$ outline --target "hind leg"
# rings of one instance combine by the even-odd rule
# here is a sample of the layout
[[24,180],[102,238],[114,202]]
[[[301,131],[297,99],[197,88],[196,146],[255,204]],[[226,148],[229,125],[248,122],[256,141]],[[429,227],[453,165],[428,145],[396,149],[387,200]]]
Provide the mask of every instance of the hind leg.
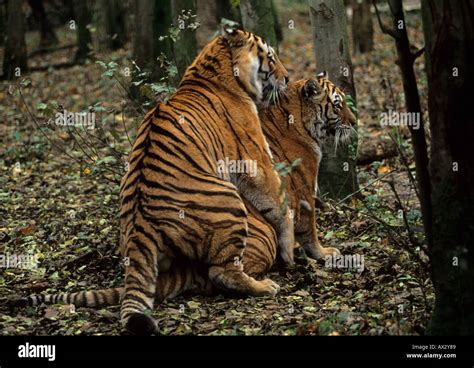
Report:
[[219,288],[238,292],[246,295],[257,296],[275,296],[280,289],[279,285],[269,279],[266,279],[259,281],[248,275],[243,272],[243,267],[236,266],[232,261],[224,266],[211,266],[209,269],[209,278]]
[[[279,286],[271,280],[263,280],[259,281],[245,273],[242,259],[246,246],[248,238],[248,222],[247,209],[243,202],[240,198],[236,199],[226,198],[225,200],[229,208],[239,208],[240,210],[227,215],[226,220],[226,226],[214,226],[214,231],[207,247],[205,262],[209,267],[208,275],[211,282],[218,288],[236,292],[240,294],[256,296],[274,296],[279,290]],[[214,221],[222,223],[222,217],[215,217]]]
[[156,300],[157,303],[172,299],[186,292],[189,292],[193,294],[211,294],[215,289],[209,279],[208,274],[208,267],[186,259],[174,259],[172,264],[168,271],[160,273],[157,279]]

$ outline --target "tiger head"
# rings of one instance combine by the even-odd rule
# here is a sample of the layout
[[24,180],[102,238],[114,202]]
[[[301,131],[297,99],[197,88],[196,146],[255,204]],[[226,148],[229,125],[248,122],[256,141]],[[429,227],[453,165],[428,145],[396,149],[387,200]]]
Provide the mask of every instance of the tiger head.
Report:
[[231,48],[233,69],[234,75],[239,83],[250,96],[258,103],[271,100],[276,101],[281,93],[285,90],[288,79],[288,73],[271,46],[266,43],[262,38],[254,34],[238,29],[225,28],[222,33],[223,38]]
[[301,100],[301,115],[302,123],[313,139],[319,142],[323,139],[330,135],[334,136],[336,149],[339,143],[346,144],[351,140],[352,134],[356,134],[355,126],[358,121],[346,101],[345,94],[333,83],[329,80],[326,71],[313,78],[296,82],[294,86],[298,89]]

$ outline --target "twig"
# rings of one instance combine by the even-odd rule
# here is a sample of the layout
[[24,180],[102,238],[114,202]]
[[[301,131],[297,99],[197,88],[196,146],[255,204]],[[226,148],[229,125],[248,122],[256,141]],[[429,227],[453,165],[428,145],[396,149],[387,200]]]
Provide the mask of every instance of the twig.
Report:
[[45,47],[34,50],[28,55],[28,58],[32,57],[36,55],[47,53],[54,52],[67,49],[73,48],[77,46],[76,44],[70,44],[68,45],[59,46],[49,47]]
[[410,181],[415,191],[415,193],[419,201],[421,202],[420,195],[418,189],[417,183],[413,175],[409,166],[408,160],[403,149],[401,145],[399,145],[395,138],[390,132],[389,136],[394,143],[398,150],[400,159],[402,163],[405,167]]
[[402,212],[402,217],[406,228],[408,233],[409,238],[413,246],[419,246],[419,244],[416,240],[414,236],[413,232],[410,226],[409,225],[405,207],[403,205],[399,195],[395,187],[393,180],[389,180],[391,181],[387,181],[388,184],[394,194],[400,208]]
[[[391,226],[374,214],[372,210],[363,202],[364,207],[369,211],[370,215],[365,213],[357,212],[380,223],[386,230],[388,230],[387,234],[390,239],[393,243],[397,245],[397,247],[405,249],[408,253],[414,257],[421,266],[426,274],[429,272],[429,266],[421,259],[419,255],[415,253],[413,249],[407,244],[404,242],[400,242],[391,234],[395,233],[397,237],[401,239],[400,233],[394,230],[392,226]],[[342,205],[342,207],[348,209],[352,211],[356,211],[356,210],[346,205]]]
[[[21,89],[20,85],[17,85],[21,101],[25,107],[28,114],[36,126],[37,128],[50,144],[71,159],[82,166],[83,165],[89,165],[85,160],[78,159],[69,153],[59,145],[54,142],[43,130],[40,124],[29,108],[23,95]],[[117,185],[118,180],[113,180],[104,175],[102,171],[99,171],[100,176],[105,179]],[[121,175],[113,170],[111,170],[114,175]]]
[[32,113],[29,108],[21,91],[21,86],[17,85],[20,97],[29,115],[37,127],[50,143],[63,153],[78,163],[81,164],[84,162],[80,160],[71,155],[61,147],[51,140],[48,136],[42,129],[36,118]]
[[396,29],[390,28],[384,24],[383,23],[381,19],[377,5],[375,0],[372,0],[372,3],[375,9],[375,10],[379,25],[381,29],[384,34],[387,34],[396,39],[400,38],[399,37],[399,36],[395,30]]
[[390,172],[389,172],[378,178],[373,180],[373,181],[366,185],[362,187],[358,190],[350,194],[341,200],[337,203],[336,204],[337,207],[339,205],[356,194],[367,188],[372,185],[378,181],[379,181],[391,174],[398,171],[399,170],[394,170]]
[[131,147],[133,146],[133,144],[128,133],[128,128],[126,126],[124,116],[124,112],[122,108],[121,114],[122,118],[122,122],[126,136]]
[[425,47],[422,48],[417,51],[413,53],[412,54],[413,62],[425,52]]

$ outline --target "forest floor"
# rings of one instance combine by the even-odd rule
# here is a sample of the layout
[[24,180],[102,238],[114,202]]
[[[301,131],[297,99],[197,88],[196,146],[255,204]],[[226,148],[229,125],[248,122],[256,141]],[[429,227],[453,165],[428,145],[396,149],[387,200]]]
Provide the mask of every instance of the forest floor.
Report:
[[[106,134],[116,150],[126,152],[130,146],[122,127],[137,124],[143,115],[136,113],[116,81],[101,77],[103,71],[96,63],[30,73],[31,84],[22,88],[25,103],[41,128],[33,121],[19,93],[9,94],[10,83],[1,82],[0,97],[0,254],[37,254],[39,263],[36,269],[0,268],[0,299],[43,292],[50,293],[117,286],[123,283],[123,268],[116,250],[119,239],[118,212],[118,181],[110,182],[102,177],[100,167],[115,159],[106,149],[89,150],[72,138],[76,132],[46,125],[48,109],[56,103],[69,111],[81,111],[96,104],[96,120],[107,120],[112,132]],[[268,275],[283,288],[275,298],[228,299],[222,296],[183,296],[159,305],[154,313],[162,335],[192,334],[327,335],[389,335],[422,334],[427,325],[435,297],[429,277],[417,258],[426,261],[426,256],[408,240],[410,234],[421,242],[422,238],[419,206],[405,166],[397,157],[359,167],[360,197],[343,206],[329,201],[329,207],[318,214],[317,224],[322,244],[337,247],[344,254],[364,255],[363,271],[326,268],[324,263],[308,263],[301,255],[295,270],[276,270]],[[352,56],[358,101],[360,149],[388,140],[389,129],[380,126],[380,114],[390,109],[403,111],[403,91],[393,41],[381,33],[375,23],[375,50],[369,54]],[[72,313],[69,307],[56,305],[12,310],[0,303],[0,335],[115,335],[121,333],[118,306],[101,309],[78,308]],[[291,19],[295,21],[295,30],[285,29],[285,39],[280,47],[281,58],[294,80],[315,75],[310,26],[306,8],[294,8],[292,12],[281,12],[283,27]],[[72,49],[29,58],[31,66],[55,64],[71,60]],[[415,46],[423,45],[420,13],[410,11],[407,15],[409,35]],[[426,79],[424,75],[424,61],[422,57],[415,63],[422,104],[426,111]],[[408,132],[402,128],[397,133],[408,160],[407,165],[412,173],[414,168]],[[121,69],[127,66],[127,54],[124,50],[96,56],[105,62],[115,61]],[[73,33],[63,30],[59,34],[62,44],[74,43]],[[399,202],[403,203],[412,232],[408,232],[401,217]],[[38,43],[37,35],[28,34],[29,51]],[[388,183],[392,180],[400,201],[396,198]]]

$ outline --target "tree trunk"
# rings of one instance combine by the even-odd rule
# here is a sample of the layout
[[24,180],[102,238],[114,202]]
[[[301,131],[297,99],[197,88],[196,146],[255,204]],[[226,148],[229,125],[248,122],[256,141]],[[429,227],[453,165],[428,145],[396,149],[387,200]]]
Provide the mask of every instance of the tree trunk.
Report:
[[231,0],[216,0],[218,11],[219,21],[223,18],[242,24],[242,19],[239,4],[234,2]]
[[[166,69],[161,67],[160,63],[157,59],[163,53],[171,63],[175,63],[173,52],[173,42],[169,39],[165,39],[160,42],[160,37],[168,34],[169,29],[172,25],[171,4],[171,0],[133,0],[133,7],[134,20],[133,27],[134,31],[133,40],[133,59],[141,71],[145,71],[149,73],[148,82],[156,82],[166,77]],[[133,96],[139,97],[139,88],[131,84],[130,91]],[[133,70],[133,74],[137,74],[138,70]]]
[[[173,45],[172,41],[168,39],[163,41],[159,41],[160,36],[164,36],[168,34],[169,30],[173,23],[172,9],[170,0],[158,0],[155,6],[155,15],[153,21],[153,29],[155,42],[154,45],[154,61],[163,53],[169,61],[175,63],[173,52]],[[153,61],[155,81],[166,75],[166,71],[162,69],[159,64]]]
[[55,33],[53,26],[50,21],[45,10],[43,0],[29,0],[28,2],[32,10],[33,17],[38,24],[40,29],[40,48],[54,45],[58,43],[58,40]]
[[474,164],[473,160],[474,118],[470,110],[472,102],[472,82],[474,78],[474,2],[454,0],[422,0],[423,23],[426,46],[426,69],[428,80],[429,114],[430,119],[431,143],[430,176],[432,189],[431,200],[433,211],[433,241],[431,247],[432,276],[436,297],[435,308],[427,332],[436,335],[474,335],[474,329],[474,197]]
[[7,80],[12,80],[17,77],[21,77],[28,69],[27,62],[27,53],[25,39],[25,20],[22,9],[23,0],[11,0],[8,2],[7,17],[5,47],[5,51],[3,65],[3,78]]
[[82,62],[89,57],[89,53],[91,52],[91,45],[92,41],[91,34],[88,27],[92,20],[91,14],[88,5],[87,1],[83,0],[74,0],[73,3],[76,24],[77,36],[77,44],[78,48],[75,57],[75,61]]
[[196,33],[198,46],[201,48],[214,38],[216,34],[220,29],[219,25],[220,21],[218,12],[219,10],[218,5],[216,0],[197,0],[197,20],[201,25]]
[[279,14],[275,1],[272,0],[272,14],[274,21],[274,28],[276,36],[277,42],[276,47],[277,51],[278,49],[279,44],[283,41],[283,32],[280,21],[279,16]]
[[1,5],[0,3],[0,46],[3,46],[5,41],[6,33],[6,26],[7,18],[6,7],[6,3],[2,3]]
[[429,161],[423,120],[416,78],[413,65],[418,55],[411,52],[409,39],[408,38],[405,19],[401,0],[388,0],[393,22],[393,26],[390,31],[395,41],[398,57],[397,64],[401,70],[404,92],[406,109],[413,117],[417,116],[419,121],[419,126],[407,125],[411,135],[415,161],[419,196],[423,218],[427,243],[431,244],[431,232],[432,228],[431,217],[431,187],[428,169]]
[[352,0],[352,9],[353,13],[352,18],[352,33],[354,54],[369,52],[373,50],[373,22],[370,8],[371,4],[370,0]]
[[263,38],[273,47],[278,51],[278,41],[276,29],[277,29],[275,10],[272,3],[272,0],[240,0],[240,8],[243,26],[245,30],[255,33]]
[[[310,14],[313,34],[317,71],[327,71],[330,79],[356,101],[356,93],[353,78],[353,71],[349,47],[347,31],[347,19],[344,5],[342,1],[334,0],[310,0]],[[356,191],[358,187],[356,169],[357,138],[355,136],[353,140],[347,147],[338,147],[337,152],[334,152],[334,139],[329,139],[324,143],[322,148],[323,156],[319,170],[318,183],[321,197],[328,196],[334,199],[341,199]]]
[[[134,28],[133,51],[133,60],[141,71],[145,71],[150,73],[153,80],[157,75],[158,62],[155,62],[155,50],[156,40],[153,38],[155,25],[154,23],[157,9],[156,10],[157,0],[134,0]],[[138,90],[133,85],[130,90],[134,96],[138,96]],[[133,70],[134,74],[138,73],[138,70]]]
[[111,50],[115,50],[124,47],[126,40],[125,21],[123,1],[117,0],[101,0],[98,2],[99,12],[99,29],[101,29],[100,40],[101,47]]
[[173,0],[171,4],[173,19],[173,23],[180,31],[178,40],[174,44],[173,51],[175,60],[178,70],[178,77],[180,80],[186,69],[191,63],[197,55],[197,42],[195,30],[188,28],[189,24],[195,22],[195,18],[184,19],[183,14],[187,14],[189,10],[192,15],[196,15],[196,0]]

